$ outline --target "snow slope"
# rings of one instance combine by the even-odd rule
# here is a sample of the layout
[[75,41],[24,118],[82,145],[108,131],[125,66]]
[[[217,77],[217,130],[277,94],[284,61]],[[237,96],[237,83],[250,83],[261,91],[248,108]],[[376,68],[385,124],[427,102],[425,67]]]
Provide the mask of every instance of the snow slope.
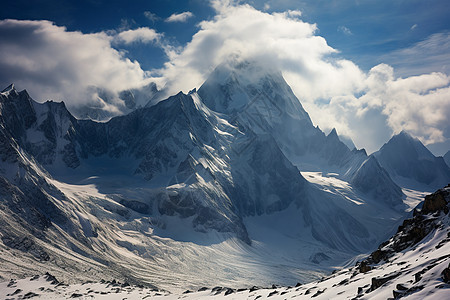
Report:
[[354,267],[338,270],[318,281],[305,284],[298,283],[291,286],[272,285],[272,287],[260,287],[256,286],[239,288],[235,286],[229,287],[225,284],[214,287],[205,286],[198,289],[172,293],[168,291],[136,286],[114,281],[88,282],[82,284],[68,285],[61,283],[50,274],[19,280],[12,280],[0,284],[0,297],[12,299],[21,299],[26,296],[38,296],[44,299],[53,299],[87,297],[94,299],[155,299],[266,299],[382,299],[448,299],[450,295],[450,220],[449,216],[450,206],[450,186],[426,197],[422,211],[416,211],[413,218],[405,220],[394,235],[367,258],[357,263]]

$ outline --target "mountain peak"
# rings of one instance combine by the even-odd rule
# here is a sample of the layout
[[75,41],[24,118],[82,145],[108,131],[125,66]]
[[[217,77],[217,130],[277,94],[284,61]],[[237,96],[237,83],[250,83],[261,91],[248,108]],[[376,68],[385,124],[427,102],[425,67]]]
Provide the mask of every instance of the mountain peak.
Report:
[[338,138],[338,136],[337,132],[335,128],[333,128],[330,133],[329,133],[327,137],[330,138]]
[[395,138],[395,136],[405,138],[410,140],[414,140],[416,139],[407,132],[408,131],[402,130],[401,132],[394,136]]
[[1,93],[4,93],[9,92],[16,89],[15,88],[15,87],[13,83],[12,82],[9,86],[4,89],[3,89]]
[[419,159],[427,159],[434,160],[435,156],[426,148],[420,140],[414,137],[404,130],[401,131],[401,132],[391,138],[387,143],[383,145],[380,151],[398,151],[403,152],[403,155],[408,154],[414,154],[415,157]]
[[1,95],[2,94],[7,97],[10,95],[16,95],[18,94],[15,88],[15,86],[12,82],[10,85],[1,91]]
[[303,120],[312,125],[309,116],[303,108],[300,102],[284,79],[280,70],[259,61],[244,60],[232,57],[216,67],[198,91],[198,93],[208,107],[214,111],[227,114],[244,114],[254,110],[258,110],[257,114],[274,115],[288,115],[292,118],[299,120]]
[[395,135],[376,152],[374,154],[382,166],[390,172],[390,174],[395,174],[402,177],[412,179],[419,183],[423,183],[432,187],[438,187],[447,183],[450,179],[450,170],[443,160],[437,158],[425,147],[421,141],[403,130],[399,134]]

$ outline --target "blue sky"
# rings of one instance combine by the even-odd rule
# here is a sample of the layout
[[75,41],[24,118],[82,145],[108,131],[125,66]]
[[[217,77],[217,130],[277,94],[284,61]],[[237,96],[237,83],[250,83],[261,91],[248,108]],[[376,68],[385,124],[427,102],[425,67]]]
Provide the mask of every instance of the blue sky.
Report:
[[[0,13],[0,52],[0,85],[5,86],[14,81],[19,88],[26,88],[38,102],[47,99],[64,100],[70,106],[86,104],[92,96],[87,92],[91,86],[117,91],[155,81],[169,93],[198,87],[214,66],[227,55],[237,53],[267,60],[279,67],[316,124],[326,131],[336,127],[339,133],[351,137],[359,147],[374,151],[394,133],[406,130],[423,141],[436,153],[442,155],[450,148],[450,125],[446,117],[450,112],[449,96],[450,70],[450,2],[446,0],[378,0],[305,1],[279,0],[256,1],[196,0],[185,1],[163,0],[139,1],[67,0],[4,1]],[[122,108],[119,102],[105,105],[112,113],[119,114]],[[275,45],[258,51],[273,40]]]
[[[349,0],[272,1],[242,1],[267,12],[291,10],[300,10],[304,21],[318,25],[320,35],[324,37],[332,47],[339,50],[341,55],[355,62],[362,68],[368,70],[375,65],[384,62],[396,67],[396,61],[388,55],[397,50],[409,47],[435,33],[450,31],[450,2],[446,0]],[[174,0],[138,0],[130,1],[114,0],[110,1],[102,0],[57,0],[16,0],[3,2],[0,19],[12,18],[26,20],[50,20],[61,26],[65,26],[70,30],[78,30],[86,33],[104,31],[114,29],[135,28],[146,26],[164,34],[173,44],[182,46],[189,42],[198,29],[196,25],[201,21],[213,18],[216,13],[207,0],[178,1]],[[129,51],[129,57],[138,60],[145,69],[160,68],[166,59],[164,53],[159,47],[141,46],[125,48]],[[164,22],[170,15],[190,11],[194,15],[185,22]],[[408,69],[402,65],[401,75],[418,75],[419,72],[412,67]],[[153,21],[145,16],[153,13]]]

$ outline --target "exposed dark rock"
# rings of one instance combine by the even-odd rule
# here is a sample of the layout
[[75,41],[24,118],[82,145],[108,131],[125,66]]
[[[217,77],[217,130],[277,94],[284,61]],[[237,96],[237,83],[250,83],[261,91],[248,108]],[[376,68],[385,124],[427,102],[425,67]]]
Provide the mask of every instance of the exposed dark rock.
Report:
[[55,285],[59,283],[59,282],[56,278],[56,277],[47,272],[46,273],[45,275],[46,281],[50,281],[52,285],[53,284]]
[[275,290],[276,291],[271,291],[273,292],[269,293],[267,297],[270,297],[278,294],[279,292]]
[[361,273],[365,273],[372,270],[372,267],[368,265],[366,261],[362,261],[360,265],[359,266],[359,270]]
[[235,290],[230,288],[226,288],[228,289],[226,290],[224,295],[226,296],[231,294],[235,292]]
[[11,279],[7,286],[8,287],[12,287],[18,282],[16,280],[12,279]]
[[363,288],[362,287],[358,287],[357,290],[357,295],[361,295],[363,292]]
[[41,277],[39,275],[35,275],[31,277],[30,280],[31,281],[33,281],[38,279]]
[[33,292],[29,292],[25,294],[22,299],[28,299],[39,296],[40,295]]
[[393,290],[393,293],[394,299],[398,299],[402,297],[403,297],[403,296],[405,293],[405,291],[401,291]]
[[83,297],[83,294],[78,293],[74,293],[69,297],[72,298],[78,298]]
[[323,293],[325,293],[323,292],[327,289],[326,288],[322,290],[318,290],[313,296],[310,297],[312,298],[316,297]]
[[206,287],[200,287],[202,288],[198,289],[198,292],[200,292],[208,290],[208,288]]
[[251,287],[249,291],[252,292],[253,292],[260,289],[260,288],[256,286],[252,286],[254,287]]
[[442,274],[442,278],[444,282],[449,283],[450,283],[450,262],[448,266],[448,267],[443,270]]
[[447,203],[446,197],[448,197],[450,193],[445,189],[441,189],[430,195],[425,196],[425,200],[422,209],[422,213],[424,214],[433,213],[439,211],[443,211],[447,214],[449,210],[447,206],[448,202]]
[[373,279],[372,277],[370,290],[373,291],[375,290],[387,282],[399,276],[400,274],[401,273],[397,273],[389,276],[376,278],[375,276]]
[[20,289],[16,289],[13,293],[9,294],[6,295],[9,296],[13,296],[18,294],[23,291]]

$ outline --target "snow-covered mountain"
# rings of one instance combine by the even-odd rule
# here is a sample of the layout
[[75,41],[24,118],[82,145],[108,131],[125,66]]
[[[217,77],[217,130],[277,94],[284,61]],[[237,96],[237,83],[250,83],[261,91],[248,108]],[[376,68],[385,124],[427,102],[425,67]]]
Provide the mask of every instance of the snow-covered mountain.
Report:
[[281,73],[268,67],[252,62],[236,60],[231,60],[218,66],[201,87],[198,92],[204,103],[214,111],[228,115],[231,119],[252,130],[257,134],[267,134],[273,137],[287,158],[301,171],[320,171],[324,173],[337,173],[339,178],[352,183],[354,187],[365,193],[372,194],[378,199],[395,205],[401,203],[402,192],[373,158],[368,157],[364,151],[350,150],[339,138],[334,128],[327,136],[318,127],[314,127],[307,113],[284,79]]
[[391,174],[398,184],[405,186],[415,186],[418,184],[427,186],[432,190],[450,183],[450,169],[446,164],[442,157],[435,157],[418,139],[414,138],[406,132],[403,131],[394,136],[376,152],[373,154],[384,168]]
[[204,286],[195,290],[188,290],[172,293],[168,291],[146,288],[115,281],[86,282],[82,284],[66,285],[50,274],[40,275],[20,280],[11,280],[0,284],[0,298],[38,296],[45,299],[88,297],[95,299],[121,299],[125,297],[129,299],[181,299],[211,299],[277,299],[400,299],[448,299],[450,283],[450,221],[449,217],[450,205],[450,185],[426,197],[421,209],[415,210],[412,218],[406,219],[398,229],[396,234],[380,245],[378,249],[352,267],[338,270],[318,281],[304,284],[300,283],[290,286],[273,285],[269,287],[252,286],[246,288],[219,286]]
[[[0,93],[0,122],[4,141],[2,155],[12,156],[12,166],[4,158],[0,176],[8,189],[18,189],[22,193],[6,203],[3,218],[17,220],[15,227],[23,233],[9,242],[9,228],[2,232],[2,259],[7,262],[0,276],[20,275],[51,270],[66,280],[93,279],[100,273],[109,278],[154,284],[165,287],[191,287],[222,282],[237,285],[277,283],[290,284],[299,280],[311,280],[351,260],[358,254],[368,252],[389,235],[416,202],[414,190],[404,194],[374,156],[367,156],[364,150],[349,149],[339,138],[335,130],[326,135],[313,123],[279,72],[252,62],[230,61],[219,66],[197,92],[180,93],[154,105],[139,108],[126,115],[115,117],[106,123],[77,119],[60,103],[49,101],[41,104],[33,101],[25,91],[18,92],[12,85]],[[37,234],[26,211],[32,209],[45,216],[47,224]],[[28,240],[42,248],[49,258],[34,265],[31,248],[23,246]],[[21,209],[21,215],[14,211],[19,196],[32,208]],[[35,178],[27,181],[18,178]]]

